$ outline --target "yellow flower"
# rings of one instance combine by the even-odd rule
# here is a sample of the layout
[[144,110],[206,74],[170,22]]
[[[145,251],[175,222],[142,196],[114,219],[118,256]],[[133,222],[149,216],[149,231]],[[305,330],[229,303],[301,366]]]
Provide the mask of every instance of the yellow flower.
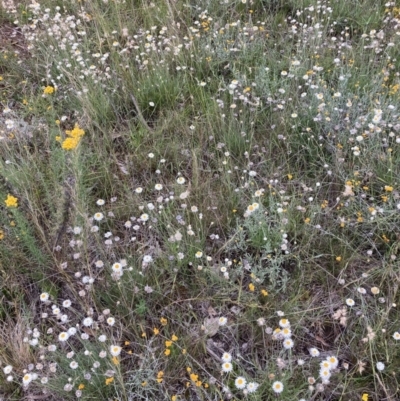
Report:
[[171,401],[176,401],[177,400],[177,396],[175,395],[171,397]]
[[118,357],[114,356],[112,359],[113,364],[115,365],[119,365],[119,361]]
[[78,124],[75,124],[75,126],[73,130],[66,130],[66,133],[68,137],[64,140],[62,144],[62,148],[65,150],[72,150],[76,148],[80,142],[81,138],[85,133],[85,131],[84,130],[80,128]]
[[158,335],[159,333],[159,329],[155,328],[153,328],[153,331],[154,335]]
[[252,283],[250,283],[249,286],[248,285],[250,291],[253,292],[255,288],[254,284]]
[[15,197],[9,194],[8,193],[7,199],[5,201],[6,206],[9,207],[17,207],[18,205],[18,199]]
[[264,297],[267,296],[268,296],[268,292],[264,289],[263,290],[262,288],[261,293]]
[[165,355],[168,356],[170,355],[171,351],[168,347],[164,352]]
[[337,262],[340,262],[342,258],[341,256],[337,256],[336,259]]
[[174,333],[171,338],[172,341],[177,341],[178,339],[178,338]]
[[113,377],[109,377],[111,378],[107,378],[105,381],[106,386],[107,385],[111,384],[114,380],[114,378]]
[[165,341],[165,345],[168,349],[168,347],[171,347],[172,343],[172,341],[168,340]]
[[196,381],[198,380],[198,375],[193,373],[190,374],[190,379],[195,382]]
[[384,186],[385,191],[388,192],[392,192],[393,191],[393,187],[391,186],[385,185],[387,186]]
[[72,130],[66,130],[66,134],[71,137],[74,138],[81,138],[85,133],[85,131],[84,130],[80,128],[78,124],[75,124],[74,129]]
[[63,141],[62,146],[62,148],[65,150],[73,150],[78,146],[79,142],[80,141],[75,138],[67,138]]
[[290,181],[293,177],[292,174],[287,174],[287,177]]
[[368,394],[367,393],[363,393],[362,396],[361,401],[368,401]]
[[49,95],[54,93],[55,89],[54,87],[50,86],[46,86],[44,89],[43,93],[45,94],[49,94]]
[[85,388],[85,386],[82,382],[80,385],[79,383],[78,389],[81,390]]
[[148,382],[147,384],[147,381],[145,381],[140,384],[144,387],[147,386]]
[[167,325],[168,322],[166,318],[162,317],[161,316],[160,321],[163,326]]
[[1,241],[4,237],[4,233],[3,230],[0,230],[0,239]]

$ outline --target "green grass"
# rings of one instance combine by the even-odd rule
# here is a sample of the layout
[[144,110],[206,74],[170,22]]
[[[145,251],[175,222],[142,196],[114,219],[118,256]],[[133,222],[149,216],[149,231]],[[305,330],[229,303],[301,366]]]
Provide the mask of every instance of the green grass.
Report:
[[[400,9],[394,5],[370,1],[210,1],[150,2],[127,0],[56,3],[45,0],[39,3],[5,3],[0,8],[0,317],[0,397],[9,400],[43,397],[50,400],[263,400],[275,398],[276,381],[283,383],[283,400],[398,400],[399,245],[398,230],[400,219],[399,29]],[[319,365],[332,355],[339,361],[322,380]],[[232,370],[222,365],[224,352],[232,355]],[[241,376],[252,385],[243,390],[234,383]],[[284,333],[282,318],[289,320],[290,332]],[[85,133],[73,142],[78,126]],[[293,347],[284,343],[283,335],[292,339]],[[59,339],[62,332],[69,332],[66,342]],[[311,356],[311,348],[319,350],[319,356]]]

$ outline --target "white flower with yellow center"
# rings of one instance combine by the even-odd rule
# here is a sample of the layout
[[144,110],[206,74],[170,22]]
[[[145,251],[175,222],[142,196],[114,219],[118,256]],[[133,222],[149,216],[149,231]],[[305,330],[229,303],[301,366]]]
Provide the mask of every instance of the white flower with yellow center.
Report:
[[23,385],[27,386],[33,379],[33,376],[30,374],[28,373],[23,376],[22,381]]
[[40,299],[43,303],[44,302],[48,300],[49,298],[49,293],[45,292],[43,292],[42,294],[41,292]]
[[232,363],[228,362],[224,362],[222,365],[222,371],[226,373],[231,372],[233,368]]
[[69,336],[70,335],[66,332],[61,332],[58,337],[59,339],[59,341],[64,342],[68,340]]
[[99,212],[95,213],[93,217],[95,221],[96,220],[97,221],[101,221],[104,217],[103,213]]
[[112,356],[119,356],[121,352],[122,348],[119,346],[115,345],[111,345],[110,348],[110,352]]
[[273,391],[276,393],[280,393],[282,392],[284,388],[283,383],[279,381],[275,381],[272,386]]
[[235,383],[236,388],[240,389],[244,389],[246,387],[246,383],[247,383],[245,378],[240,376],[236,378]]

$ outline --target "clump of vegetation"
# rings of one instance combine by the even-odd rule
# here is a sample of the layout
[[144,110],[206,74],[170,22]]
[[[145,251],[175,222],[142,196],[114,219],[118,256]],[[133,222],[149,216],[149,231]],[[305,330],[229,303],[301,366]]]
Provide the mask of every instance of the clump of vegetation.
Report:
[[399,87],[400,10],[393,1],[383,4],[370,0],[272,1],[253,0],[225,1],[138,2],[131,0],[104,0],[59,2],[3,0],[0,7],[0,275],[0,397],[9,400],[45,398],[49,400],[208,400],[233,399],[265,400],[277,396],[288,400],[399,399],[399,284],[400,162]]

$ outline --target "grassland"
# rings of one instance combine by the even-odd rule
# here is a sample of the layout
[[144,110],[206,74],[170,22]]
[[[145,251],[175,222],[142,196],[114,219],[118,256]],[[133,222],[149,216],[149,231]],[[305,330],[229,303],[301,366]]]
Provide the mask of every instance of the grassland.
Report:
[[0,10],[0,400],[220,400],[355,401],[400,399],[399,227],[400,219],[400,3],[371,0],[155,0],[27,1],[2,0]]

